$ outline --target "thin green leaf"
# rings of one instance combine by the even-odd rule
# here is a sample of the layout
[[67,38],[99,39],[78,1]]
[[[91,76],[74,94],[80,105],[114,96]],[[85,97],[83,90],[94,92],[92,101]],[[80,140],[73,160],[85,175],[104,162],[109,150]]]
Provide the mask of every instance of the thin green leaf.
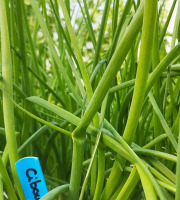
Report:
[[65,184],[67,185],[62,185],[56,188],[55,188],[47,193],[47,194],[42,197],[41,200],[54,200],[57,195],[60,194],[67,192],[69,189],[69,184]]
[[161,123],[164,129],[167,134],[169,139],[171,142],[173,146],[177,153],[177,149],[178,147],[177,142],[174,137],[169,127],[162,114],[159,108],[158,107],[156,102],[151,92],[150,91],[149,96],[150,100],[153,107],[157,115],[158,116]]
[[136,164],[136,167],[141,179],[142,184],[145,194],[147,200],[156,200],[158,199],[154,189],[150,181],[146,175],[143,171],[139,166],[140,165]]

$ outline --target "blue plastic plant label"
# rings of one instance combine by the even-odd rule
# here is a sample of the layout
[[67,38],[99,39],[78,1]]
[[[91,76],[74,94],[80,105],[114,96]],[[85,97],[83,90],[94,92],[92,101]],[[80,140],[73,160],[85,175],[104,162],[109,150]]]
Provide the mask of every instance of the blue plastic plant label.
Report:
[[40,160],[36,157],[25,157],[16,162],[15,167],[16,165],[17,172],[21,183],[26,200],[38,200],[48,192],[48,191],[43,174],[39,161]]

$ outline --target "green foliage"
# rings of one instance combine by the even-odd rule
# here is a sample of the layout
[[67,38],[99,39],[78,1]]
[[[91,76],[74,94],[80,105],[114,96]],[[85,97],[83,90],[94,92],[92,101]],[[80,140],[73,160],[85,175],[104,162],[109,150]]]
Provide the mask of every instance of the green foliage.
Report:
[[[75,200],[79,199],[108,200],[176,199],[180,200],[180,144],[178,140],[180,131],[180,45],[179,41],[180,23],[180,1],[174,0],[171,7],[167,9],[168,1],[162,0],[129,0],[125,1],[113,0],[71,0],[21,0],[0,0],[1,59],[0,68],[0,199],[24,199],[23,193],[14,164],[20,158],[27,156],[35,156],[39,157],[49,192],[41,199],[45,200],[56,199],[64,199]],[[176,13],[172,34],[167,29],[170,24],[173,13]]]

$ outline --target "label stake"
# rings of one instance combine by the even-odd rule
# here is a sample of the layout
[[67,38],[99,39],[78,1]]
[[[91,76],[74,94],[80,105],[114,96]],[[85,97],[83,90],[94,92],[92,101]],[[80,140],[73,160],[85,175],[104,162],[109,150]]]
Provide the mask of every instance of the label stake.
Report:
[[48,192],[48,190],[46,184],[41,167],[39,161],[40,160],[36,157],[25,157],[16,162],[15,164],[19,178],[21,183],[26,200],[38,200]]

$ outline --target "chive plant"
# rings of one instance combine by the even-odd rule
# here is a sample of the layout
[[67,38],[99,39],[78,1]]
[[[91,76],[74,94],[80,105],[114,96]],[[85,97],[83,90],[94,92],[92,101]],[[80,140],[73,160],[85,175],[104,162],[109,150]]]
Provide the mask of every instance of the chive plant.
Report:
[[[23,0],[0,0],[1,59],[0,66],[0,199],[25,199],[15,167],[15,162],[19,159],[26,156],[38,156],[40,161],[49,192],[40,199],[46,200],[55,199],[65,199],[74,200],[81,199],[106,200],[145,199],[154,200],[159,199],[166,200],[180,199],[180,160],[179,156],[180,146],[179,138],[180,128],[180,36],[180,1],[173,0],[170,9],[166,0],[129,0],[125,1],[113,0],[79,0],[75,1],[65,0]],[[172,25],[171,17],[175,15],[175,21]],[[171,31],[168,27],[173,27]]]

